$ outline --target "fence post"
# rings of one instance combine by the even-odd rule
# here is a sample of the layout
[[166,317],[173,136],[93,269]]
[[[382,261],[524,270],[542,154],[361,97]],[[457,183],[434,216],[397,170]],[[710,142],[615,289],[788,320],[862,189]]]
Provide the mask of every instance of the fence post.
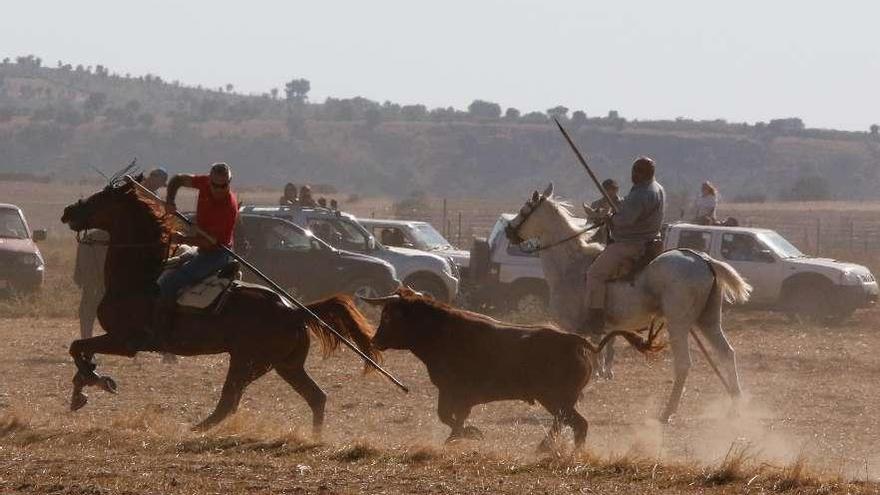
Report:
[[821,217],[816,217],[816,246],[815,248],[816,256],[819,257],[821,252]]
[[458,228],[457,241],[457,245],[460,249],[461,245],[462,229],[462,214],[459,210],[458,215]]
[[851,217],[849,225],[849,238],[850,236],[849,243],[849,251],[852,252],[854,248],[854,221]]
[[444,237],[448,238],[449,234],[449,229],[447,229],[447,199],[443,197],[442,210],[442,218],[444,233],[443,231]]

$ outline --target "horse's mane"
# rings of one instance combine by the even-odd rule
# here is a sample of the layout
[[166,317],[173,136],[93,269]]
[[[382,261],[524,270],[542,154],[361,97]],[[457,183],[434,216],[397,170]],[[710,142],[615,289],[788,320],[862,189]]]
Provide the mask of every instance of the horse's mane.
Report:
[[[577,217],[572,213],[573,206],[570,202],[563,199],[558,199],[553,196],[545,197],[545,200],[562,218],[574,233],[582,228],[574,222]],[[598,256],[604,248],[600,243],[589,242],[583,238],[579,238],[575,240],[580,244],[585,255],[593,257]],[[592,239],[592,233],[589,238]]]
[[174,216],[167,214],[163,205],[136,187],[132,187],[130,192],[135,202],[136,207],[144,214],[144,221],[149,222],[154,231],[152,234],[157,242],[167,245],[172,232],[179,227],[178,222]]

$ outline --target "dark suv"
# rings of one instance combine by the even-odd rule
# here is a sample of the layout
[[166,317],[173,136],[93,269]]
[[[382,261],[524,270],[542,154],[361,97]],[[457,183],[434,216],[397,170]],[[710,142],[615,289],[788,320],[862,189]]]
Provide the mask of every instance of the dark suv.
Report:
[[0,292],[6,293],[13,292],[33,292],[39,289],[43,283],[44,267],[44,260],[35,242],[43,241],[46,237],[46,230],[38,230],[31,232],[20,208],[10,204],[0,204]]
[[[284,219],[245,213],[240,215],[240,222],[235,231],[235,250],[283,287],[292,289],[299,297],[307,301],[313,301],[339,292],[373,297],[390,293],[399,286],[394,268],[388,262],[369,256],[335,249],[306,230]],[[256,278],[245,273],[245,279],[257,282]]]

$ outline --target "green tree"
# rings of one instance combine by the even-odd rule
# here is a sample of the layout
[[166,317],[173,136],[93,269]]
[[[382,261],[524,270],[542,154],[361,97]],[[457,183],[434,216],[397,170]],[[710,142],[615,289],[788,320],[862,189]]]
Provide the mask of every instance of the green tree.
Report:
[[311,88],[310,83],[307,79],[302,78],[298,79],[293,79],[285,84],[285,92],[287,103],[300,104],[305,103],[308,98],[308,94]]
[[510,107],[506,109],[505,114],[505,119],[512,120],[516,120],[520,118],[521,114],[521,113],[518,109],[511,107]]
[[415,105],[405,105],[400,108],[400,113],[404,120],[411,121],[417,121],[424,120],[427,115],[427,108],[425,105],[417,104]]
[[551,117],[555,117],[561,120],[567,120],[568,116],[569,109],[567,107],[560,105],[554,107],[549,109],[546,111],[547,115]]
[[501,108],[499,104],[477,99],[472,102],[468,107],[468,111],[471,116],[476,118],[491,119],[498,119],[501,115]]
[[870,134],[871,136],[876,138],[876,137],[880,136],[880,125],[876,124],[872,124],[870,127]]
[[575,128],[579,128],[587,123],[587,116],[585,112],[581,110],[578,110],[572,113],[571,123]]

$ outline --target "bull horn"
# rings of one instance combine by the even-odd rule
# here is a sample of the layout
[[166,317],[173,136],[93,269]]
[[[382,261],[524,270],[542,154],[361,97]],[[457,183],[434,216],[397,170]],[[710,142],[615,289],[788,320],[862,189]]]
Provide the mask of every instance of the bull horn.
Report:
[[542,194],[543,197],[546,198],[552,196],[554,187],[552,182],[549,183],[549,184]]
[[372,305],[381,305],[391,301],[400,299],[400,294],[392,294],[386,296],[378,297],[356,296],[361,300]]

